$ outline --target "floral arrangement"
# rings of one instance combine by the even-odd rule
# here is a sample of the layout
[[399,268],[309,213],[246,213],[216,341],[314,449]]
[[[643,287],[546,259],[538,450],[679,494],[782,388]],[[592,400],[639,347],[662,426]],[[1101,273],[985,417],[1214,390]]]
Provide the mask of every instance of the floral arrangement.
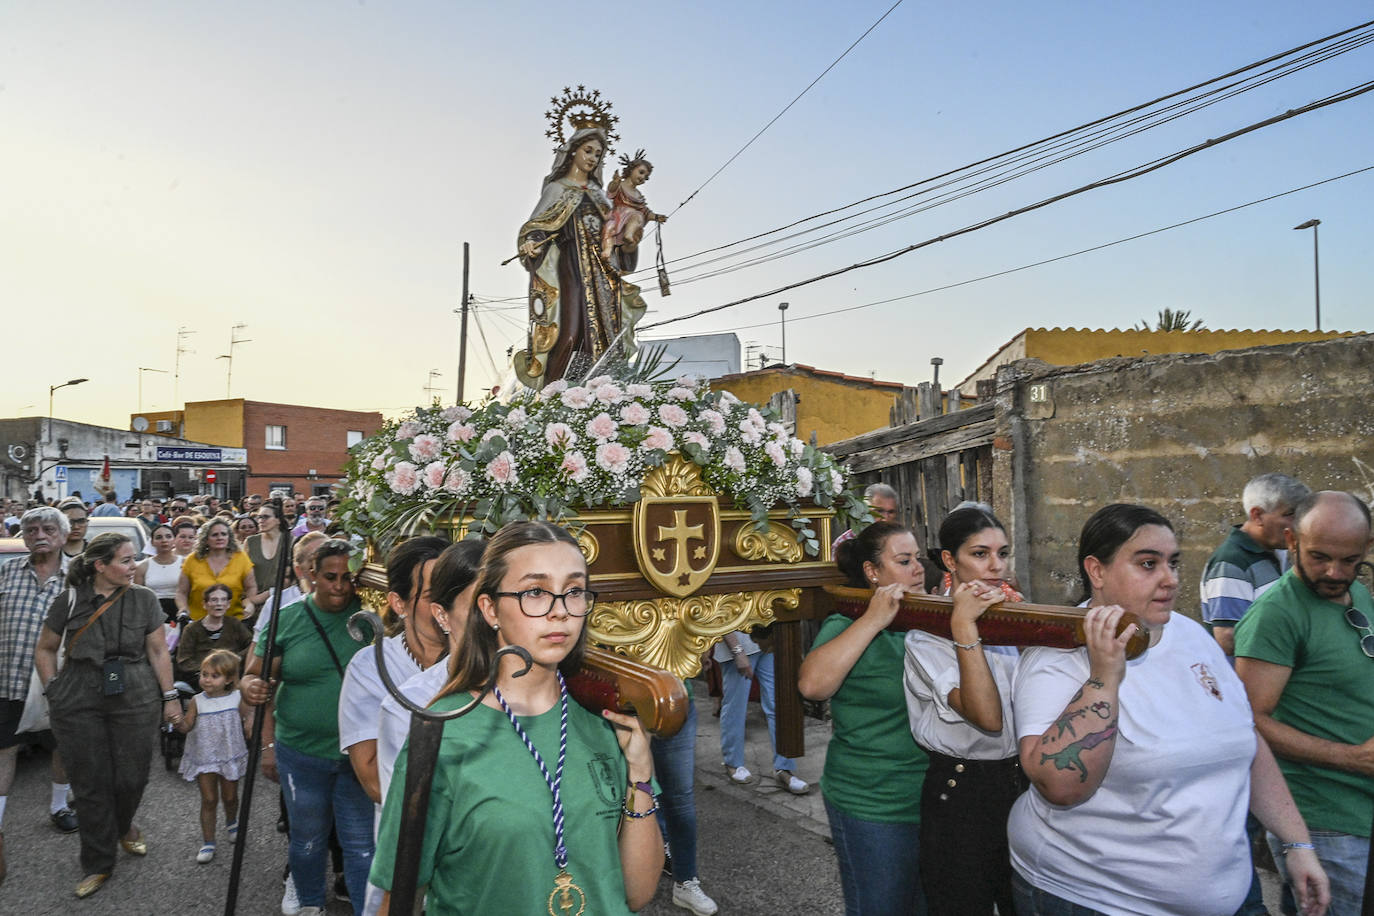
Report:
[[473,411],[464,405],[422,407],[352,447],[342,491],[341,518],[346,529],[384,542],[432,528],[438,523],[472,515],[471,536],[489,535],[508,522],[529,517],[575,523],[579,510],[636,502],[646,470],[662,464],[674,450],[701,467],[703,479],[766,528],[769,510],[787,505],[800,542],[810,556],[820,553],[814,529],[799,515],[803,501],[834,508],[843,527],[870,518],[862,498],[845,489],[845,475],[829,455],[791,436],[775,417],[688,376],[669,381],[625,381],[603,375],[575,385],[559,380],[536,392],[527,391],[506,403],[490,402]]

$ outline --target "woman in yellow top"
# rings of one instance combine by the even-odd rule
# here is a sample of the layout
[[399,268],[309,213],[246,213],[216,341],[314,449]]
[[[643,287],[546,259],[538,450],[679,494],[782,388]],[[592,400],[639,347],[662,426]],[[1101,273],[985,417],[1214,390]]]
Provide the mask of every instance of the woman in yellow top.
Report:
[[179,614],[188,615],[192,621],[199,620],[205,615],[204,596],[206,589],[215,584],[227,585],[232,594],[228,616],[243,619],[246,605],[260,600],[252,562],[247,553],[235,541],[230,522],[221,518],[215,518],[203,525],[198,533],[195,550],[184,560],[175,598]]

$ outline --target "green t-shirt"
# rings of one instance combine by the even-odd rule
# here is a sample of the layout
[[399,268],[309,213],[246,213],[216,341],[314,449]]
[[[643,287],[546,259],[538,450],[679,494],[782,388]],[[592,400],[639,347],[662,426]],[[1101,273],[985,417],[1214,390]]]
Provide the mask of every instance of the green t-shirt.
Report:
[[[545,913],[556,873],[551,793],[533,758],[502,711],[483,705],[445,727],[432,786],[419,867],[419,885],[428,885],[427,912],[432,916]],[[616,835],[629,773],[611,725],[569,699],[567,755],[561,787],[569,874],[586,896],[586,914],[629,914]],[[381,821],[370,881],[390,891],[403,806],[407,752],[399,756]],[[560,710],[557,703],[547,713],[518,719],[554,776],[559,747]],[[435,710],[451,710],[469,701],[468,694],[446,696],[434,704]]]
[[[1253,603],[1235,629],[1235,654],[1293,669],[1272,716],[1278,721],[1316,737],[1345,744],[1361,744],[1374,735],[1374,659],[1365,656],[1359,645],[1361,636],[1345,619],[1346,607],[1316,596],[1291,569]],[[1309,828],[1369,837],[1374,811],[1374,781],[1365,775],[1279,758],[1279,764],[1295,801]],[[1354,605],[1374,621],[1374,606],[1369,591],[1356,581],[1350,591]]]
[[[338,705],[342,676],[305,608],[307,604],[327,636],[340,665],[346,670],[350,659],[364,646],[349,635],[347,625],[349,618],[362,608],[356,598],[339,613],[324,613],[308,598],[282,609],[276,636],[275,654],[282,659],[280,682],[275,701],[275,738],[297,752],[332,760],[344,758],[339,750]],[[266,649],[265,638],[256,645],[255,654],[262,658]]]
[[[822,777],[822,787],[826,800],[843,812],[857,818],[880,823],[920,823],[920,795],[929,757],[915,742],[910,728],[904,692],[904,637],[899,633],[883,631],[870,643],[830,701],[833,730]],[[819,646],[841,634],[853,621],[837,613],[825,620],[812,647]]]

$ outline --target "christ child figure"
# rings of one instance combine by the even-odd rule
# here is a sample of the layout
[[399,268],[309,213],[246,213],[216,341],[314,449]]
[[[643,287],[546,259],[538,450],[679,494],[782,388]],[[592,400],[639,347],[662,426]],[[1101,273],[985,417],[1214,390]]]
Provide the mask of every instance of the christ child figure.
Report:
[[647,221],[666,222],[667,217],[653,212],[648,206],[640,188],[652,175],[653,165],[645,157],[642,148],[633,157],[619,156],[622,168],[615,173],[608,187],[608,195],[613,208],[610,218],[605,222],[602,235],[602,259],[621,274],[635,270],[638,257],[638,247],[643,235],[645,225]]

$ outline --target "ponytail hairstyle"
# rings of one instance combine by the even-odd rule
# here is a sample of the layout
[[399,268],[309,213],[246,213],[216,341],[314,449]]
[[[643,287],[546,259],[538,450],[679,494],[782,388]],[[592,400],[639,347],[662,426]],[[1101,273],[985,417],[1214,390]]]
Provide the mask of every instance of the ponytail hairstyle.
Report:
[[132,539],[127,535],[115,532],[107,532],[97,536],[88,543],[83,553],[72,559],[67,572],[66,584],[71,587],[81,588],[93,584],[96,574],[96,562],[111,563],[122,546],[127,543],[132,543]]
[[872,588],[873,584],[868,578],[864,568],[866,562],[880,566],[880,558],[887,541],[893,536],[905,533],[916,535],[910,527],[891,522],[879,521],[869,525],[853,538],[842,543],[837,552],[836,561],[839,568],[847,577],[847,585],[857,588]]
[[[581,551],[576,538],[563,527],[544,521],[520,521],[505,526],[487,543],[480,572],[476,581],[476,594],[488,596],[494,600],[508,569],[508,556],[517,550],[532,545],[565,543]],[[434,699],[458,692],[483,689],[491,675],[499,645],[497,634],[480,612],[469,613],[462,644],[450,663],[450,680]],[[567,676],[580,669],[584,658],[587,629],[585,620],[575,645],[558,667]]]
[[1127,542],[1139,528],[1148,525],[1157,525],[1174,531],[1173,525],[1160,513],[1143,505],[1116,503],[1104,507],[1093,514],[1085,524],[1080,534],[1078,550],[1078,564],[1083,593],[1079,601],[1089,601],[1092,596],[1092,585],[1084,563],[1087,557],[1094,557],[1105,564],[1110,563],[1121,546]]

